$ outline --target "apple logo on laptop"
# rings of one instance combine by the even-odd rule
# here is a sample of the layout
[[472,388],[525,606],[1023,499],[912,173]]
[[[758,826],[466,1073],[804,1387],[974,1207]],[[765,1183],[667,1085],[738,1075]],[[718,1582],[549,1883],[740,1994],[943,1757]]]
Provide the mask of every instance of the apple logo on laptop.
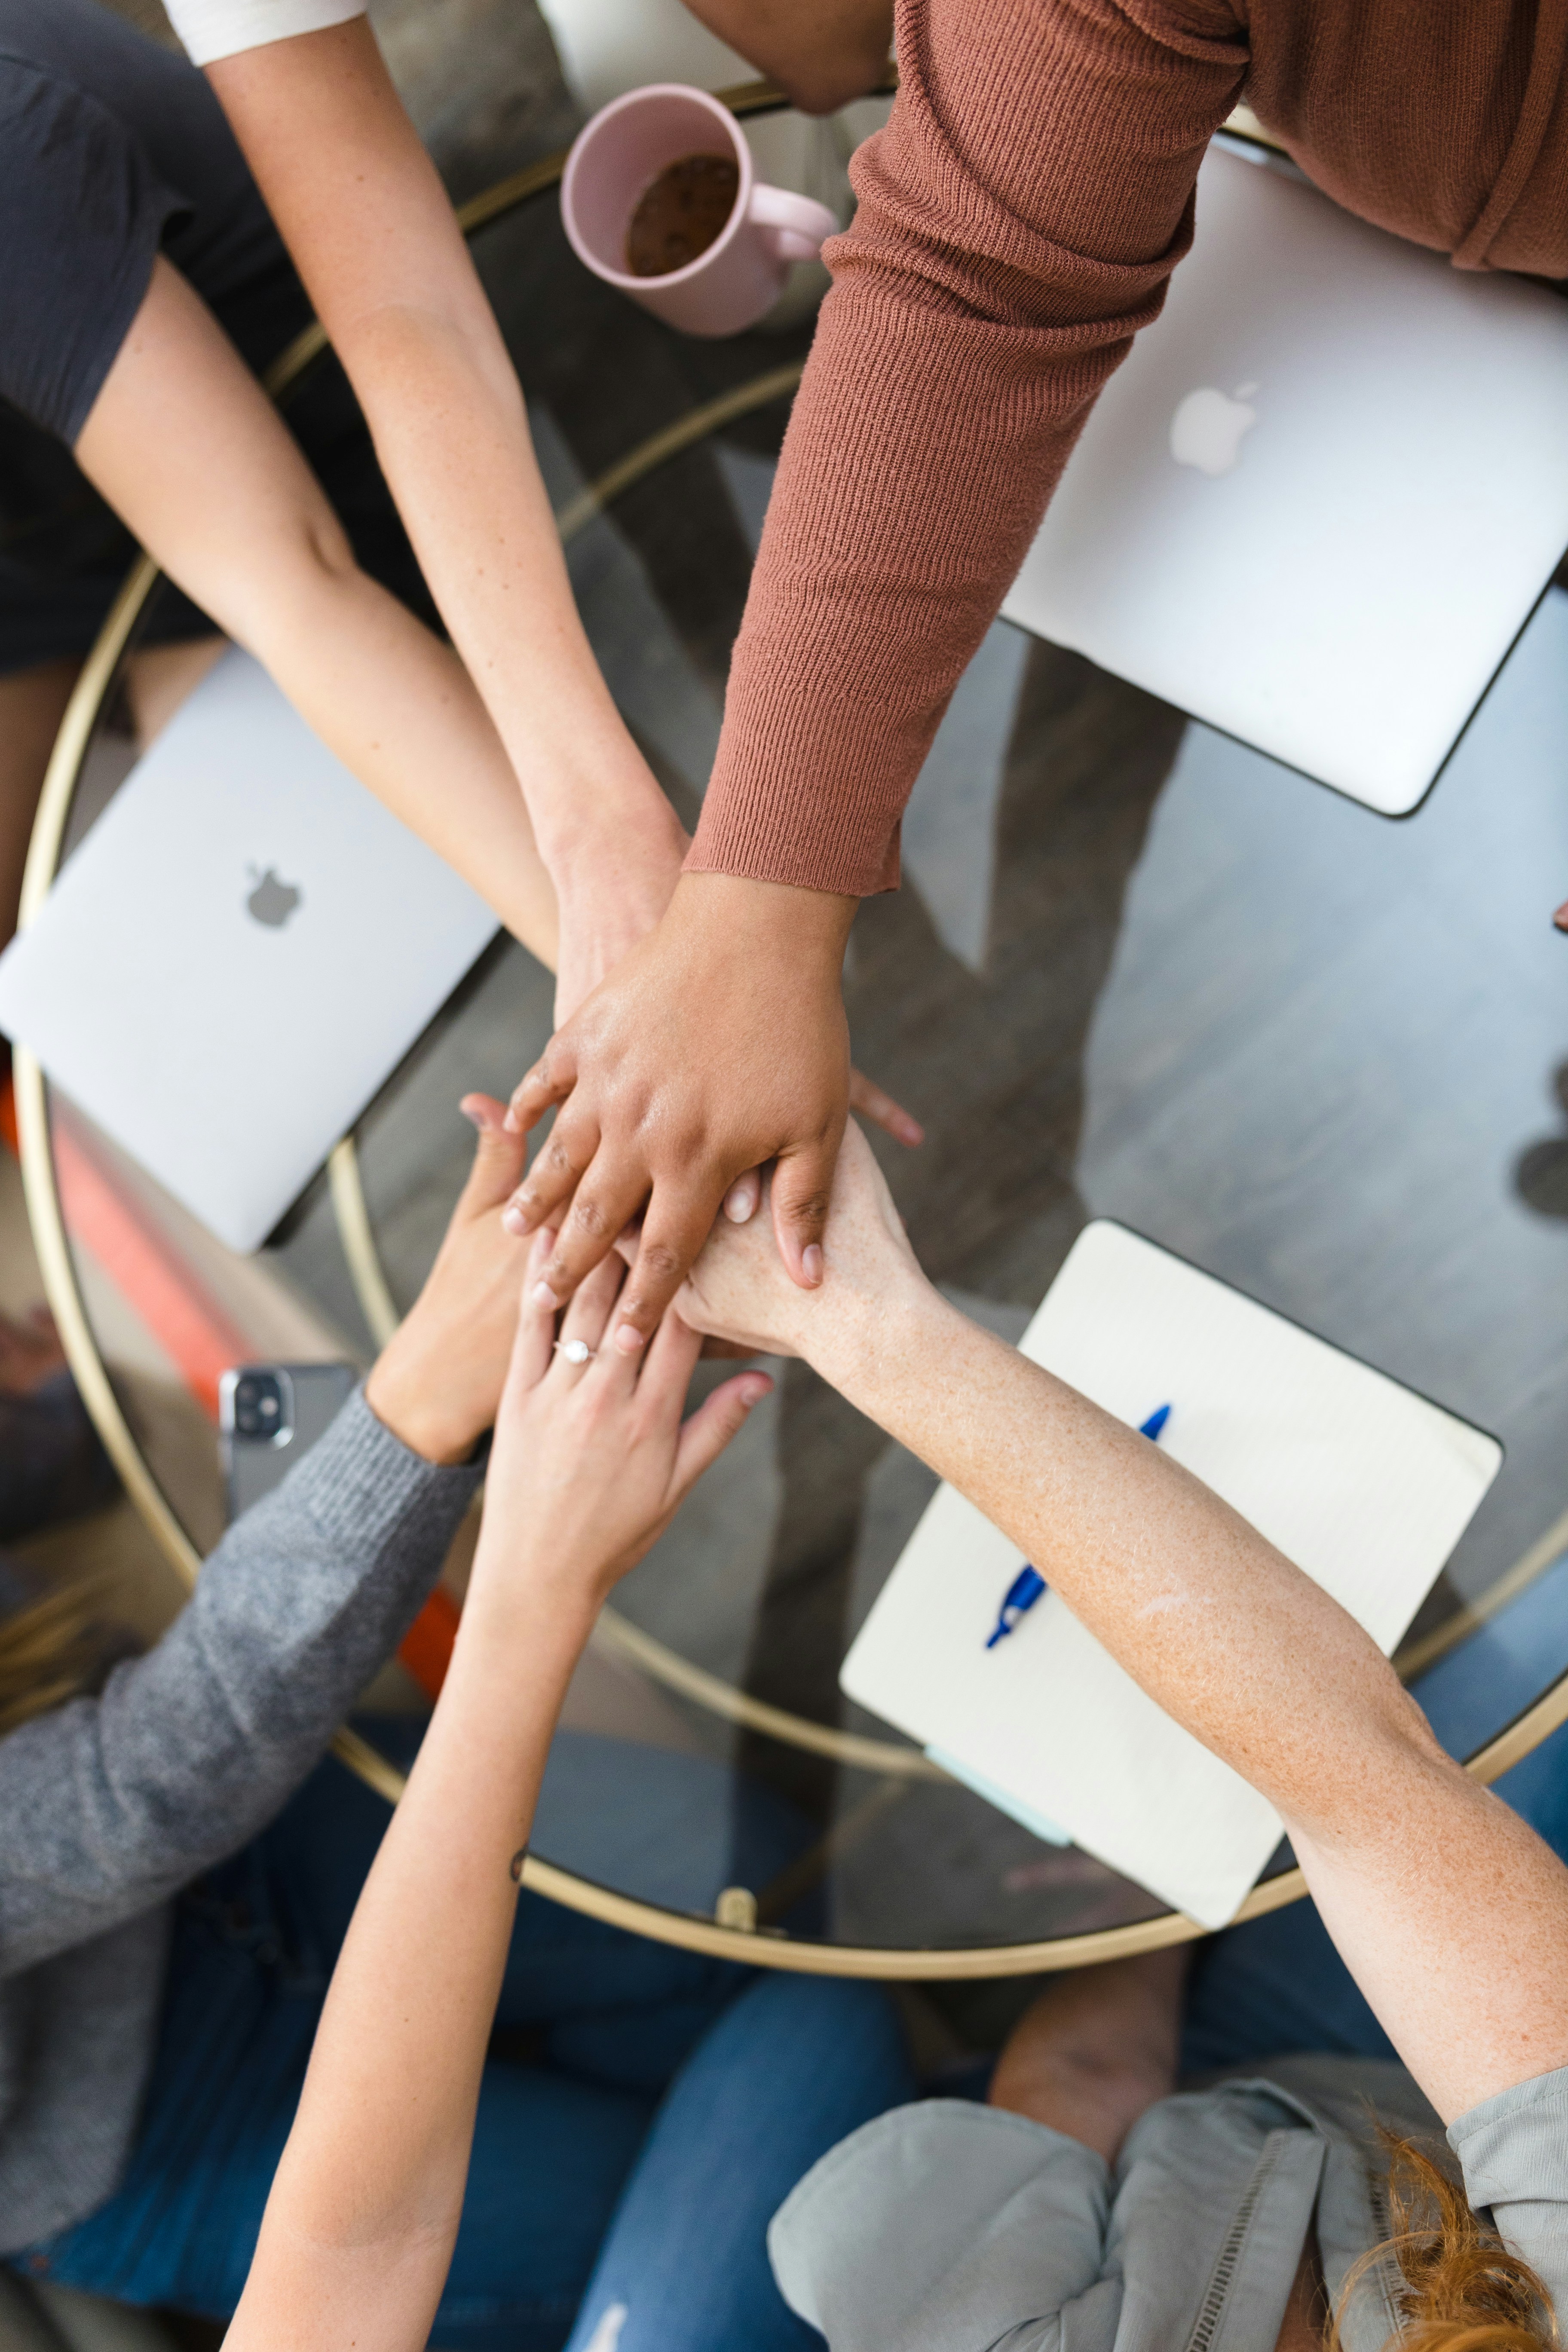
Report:
[[255,884],[246,901],[247,911],[256,921],[270,928],[282,928],[301,902],[302,893],[298,887],[282,881],[271,866],[259,874],[255,866],[247,868]]
[[1256,421],[1257,411],[1248,402],[1260,387],[1256,382],[1241,385],[1233,398],[1215,387],[1204,387],[1188,394],[1176,407],[1170,427],[1170,451],[1174,461],[1215,478],[1230,471],[1239,460],[1242,439]]

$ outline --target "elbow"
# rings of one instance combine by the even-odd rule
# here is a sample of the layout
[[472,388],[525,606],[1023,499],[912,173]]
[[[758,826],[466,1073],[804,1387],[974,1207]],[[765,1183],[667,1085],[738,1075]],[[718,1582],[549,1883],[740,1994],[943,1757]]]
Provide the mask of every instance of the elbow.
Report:
[[876,76],[868,79],[843,74],[824,73],[793,78],[779,84],[797,111],[813,118],[827,117],[876,88]]
[[829,54],[792,64],[790,70],[775,72],[773,79],[798,111],[811,117],[825,117],[878,89],[888,64],[887,46],[879,42],[875,47],[850,53]]
[[326,586],[340,587],[355,577],[359,568],[351,543],[336,516],[323,499],[321,509],[300,517],[300,554],[302,562]]
[[1434,1787],[1479,1794],[1479,1787],[1437,1740],[1418,1704],[1386,1666],[1371,1698],[1336,1738],[1314,1743],[1311,1756],[1270,1794],[1301,1860],[1308,1852],[1362,1846],[1383,1836],[1389,1822],[1422,1810]]
[[352,594],[360,572],[352,545],[325,499],[302,505],[289,516],[277,518],[275,530],[247,543],[244,561],[226,569],[221,577],[180,583],[190,593],[200,591],[199,600],[223,630],[273,672],[286,671],[303,635],[335,627],[345,592]]

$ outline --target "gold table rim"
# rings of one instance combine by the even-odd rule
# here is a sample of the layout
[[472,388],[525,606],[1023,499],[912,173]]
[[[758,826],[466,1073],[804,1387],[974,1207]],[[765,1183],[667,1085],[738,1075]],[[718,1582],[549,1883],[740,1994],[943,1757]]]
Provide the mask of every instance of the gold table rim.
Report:
[[[1143,1921],[1026,1943],[965,1948],[883,1947],[810,1941],[726,1926],[617,1893],[531,1854],[524,1863],[522,1885],[570,1909],[684,1949],[791,1972],[895,1981],[984,1979],[1066,1969],[1163,1948],[1205,1935],[1200,1924],[1172,1910]],[[50,1142],[46,1080],[35,1057],[17,1047],[14,1058],[19,1147],[26,1207],[45,1290],[73,1377],[132,1504],[189,1589],[194,1586],[202,1559],[159,1487],[124,1417],[91,1333],[67,1235]],[[25,929],[42,906],[58,869],[71,800],[100,710],[132,629],[160,574],[145,553],[135,561],[85,663],[61,719],[41,791],[24,878],[18,927]],[[563,538],[572,536],[632,480],[738,414],[731,393],[654,436],[586,489],[560,518]],[[1465,1766],[1473,1778],[1489,1785],[1568,1719],[1567,1669],[1549,1689]],[[563,150],[484,191],[458,210],[459,222],[468,236],[558,182],[567,156]],[[351,1727],[334,1735],[331,1752],[392,1805],[401,1795],[405,1777]],[[327,344],[323,330],[312,323],[277,358],[263,379],[269,395],[279,398]],[[1295,1867],[1257,1885],[1237,1915],[1237,1924],[1285,1906],[1307,1893],[1302,1872]],[[756,82],[716,93],[741,117],[781,109],[789,103],[771,83]],[[772,372],[765,398],[779,397],[800,371],[793,366]],[[1503,1583],[1510,1588],[1548,1543],[1544,1537]]]

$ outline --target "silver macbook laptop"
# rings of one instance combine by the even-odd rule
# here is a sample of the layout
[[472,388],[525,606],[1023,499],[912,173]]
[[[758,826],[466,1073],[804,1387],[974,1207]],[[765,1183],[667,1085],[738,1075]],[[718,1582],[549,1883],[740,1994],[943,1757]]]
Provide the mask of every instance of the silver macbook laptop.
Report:
[[330,754],[249,656],[226,653],[142,759],[67,865],[38,918],[0,959],[0,1029],[31,1048],[55,1083],[231,1247],[249,1251],[260,1244],[498,929],[495,915]]
[[1568,299],[1516,278],[1474,274],[1351,217],[1290,171],[1215,148],[1199,174],[1194,247],[1174,273],[1167,303],[1100,399],[1003,614],[1384,814],[1408,814],[1433,782],[1568,546]]

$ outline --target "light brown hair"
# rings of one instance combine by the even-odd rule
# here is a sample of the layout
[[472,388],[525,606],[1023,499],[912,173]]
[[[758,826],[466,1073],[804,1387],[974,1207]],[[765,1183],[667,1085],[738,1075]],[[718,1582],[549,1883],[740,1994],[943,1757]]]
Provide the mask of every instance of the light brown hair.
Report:
[[[1387,2352],[1554,2352],[1561,2343],[1551,2302],[1542,2281],[1526,2263],[1508,2251],[1495,2231],[1477,2218],[1458,2182],[1416,2143],[1384,2133],[1389,2161],[1387,2189],[1390,2233],[1352,2273],[1341,2303],[1342,2312],[1366,2268],[1392,2252],[1403,2277],[1403,2332]],[[1338,2315],[1327,2333],[1327,2352],[1343,2352]]]
[[92,1686],[102,1661],[105,1633],[100,1611],[103,1592],[100,1579],[79,1579],[0,1621],[0,1738]]

